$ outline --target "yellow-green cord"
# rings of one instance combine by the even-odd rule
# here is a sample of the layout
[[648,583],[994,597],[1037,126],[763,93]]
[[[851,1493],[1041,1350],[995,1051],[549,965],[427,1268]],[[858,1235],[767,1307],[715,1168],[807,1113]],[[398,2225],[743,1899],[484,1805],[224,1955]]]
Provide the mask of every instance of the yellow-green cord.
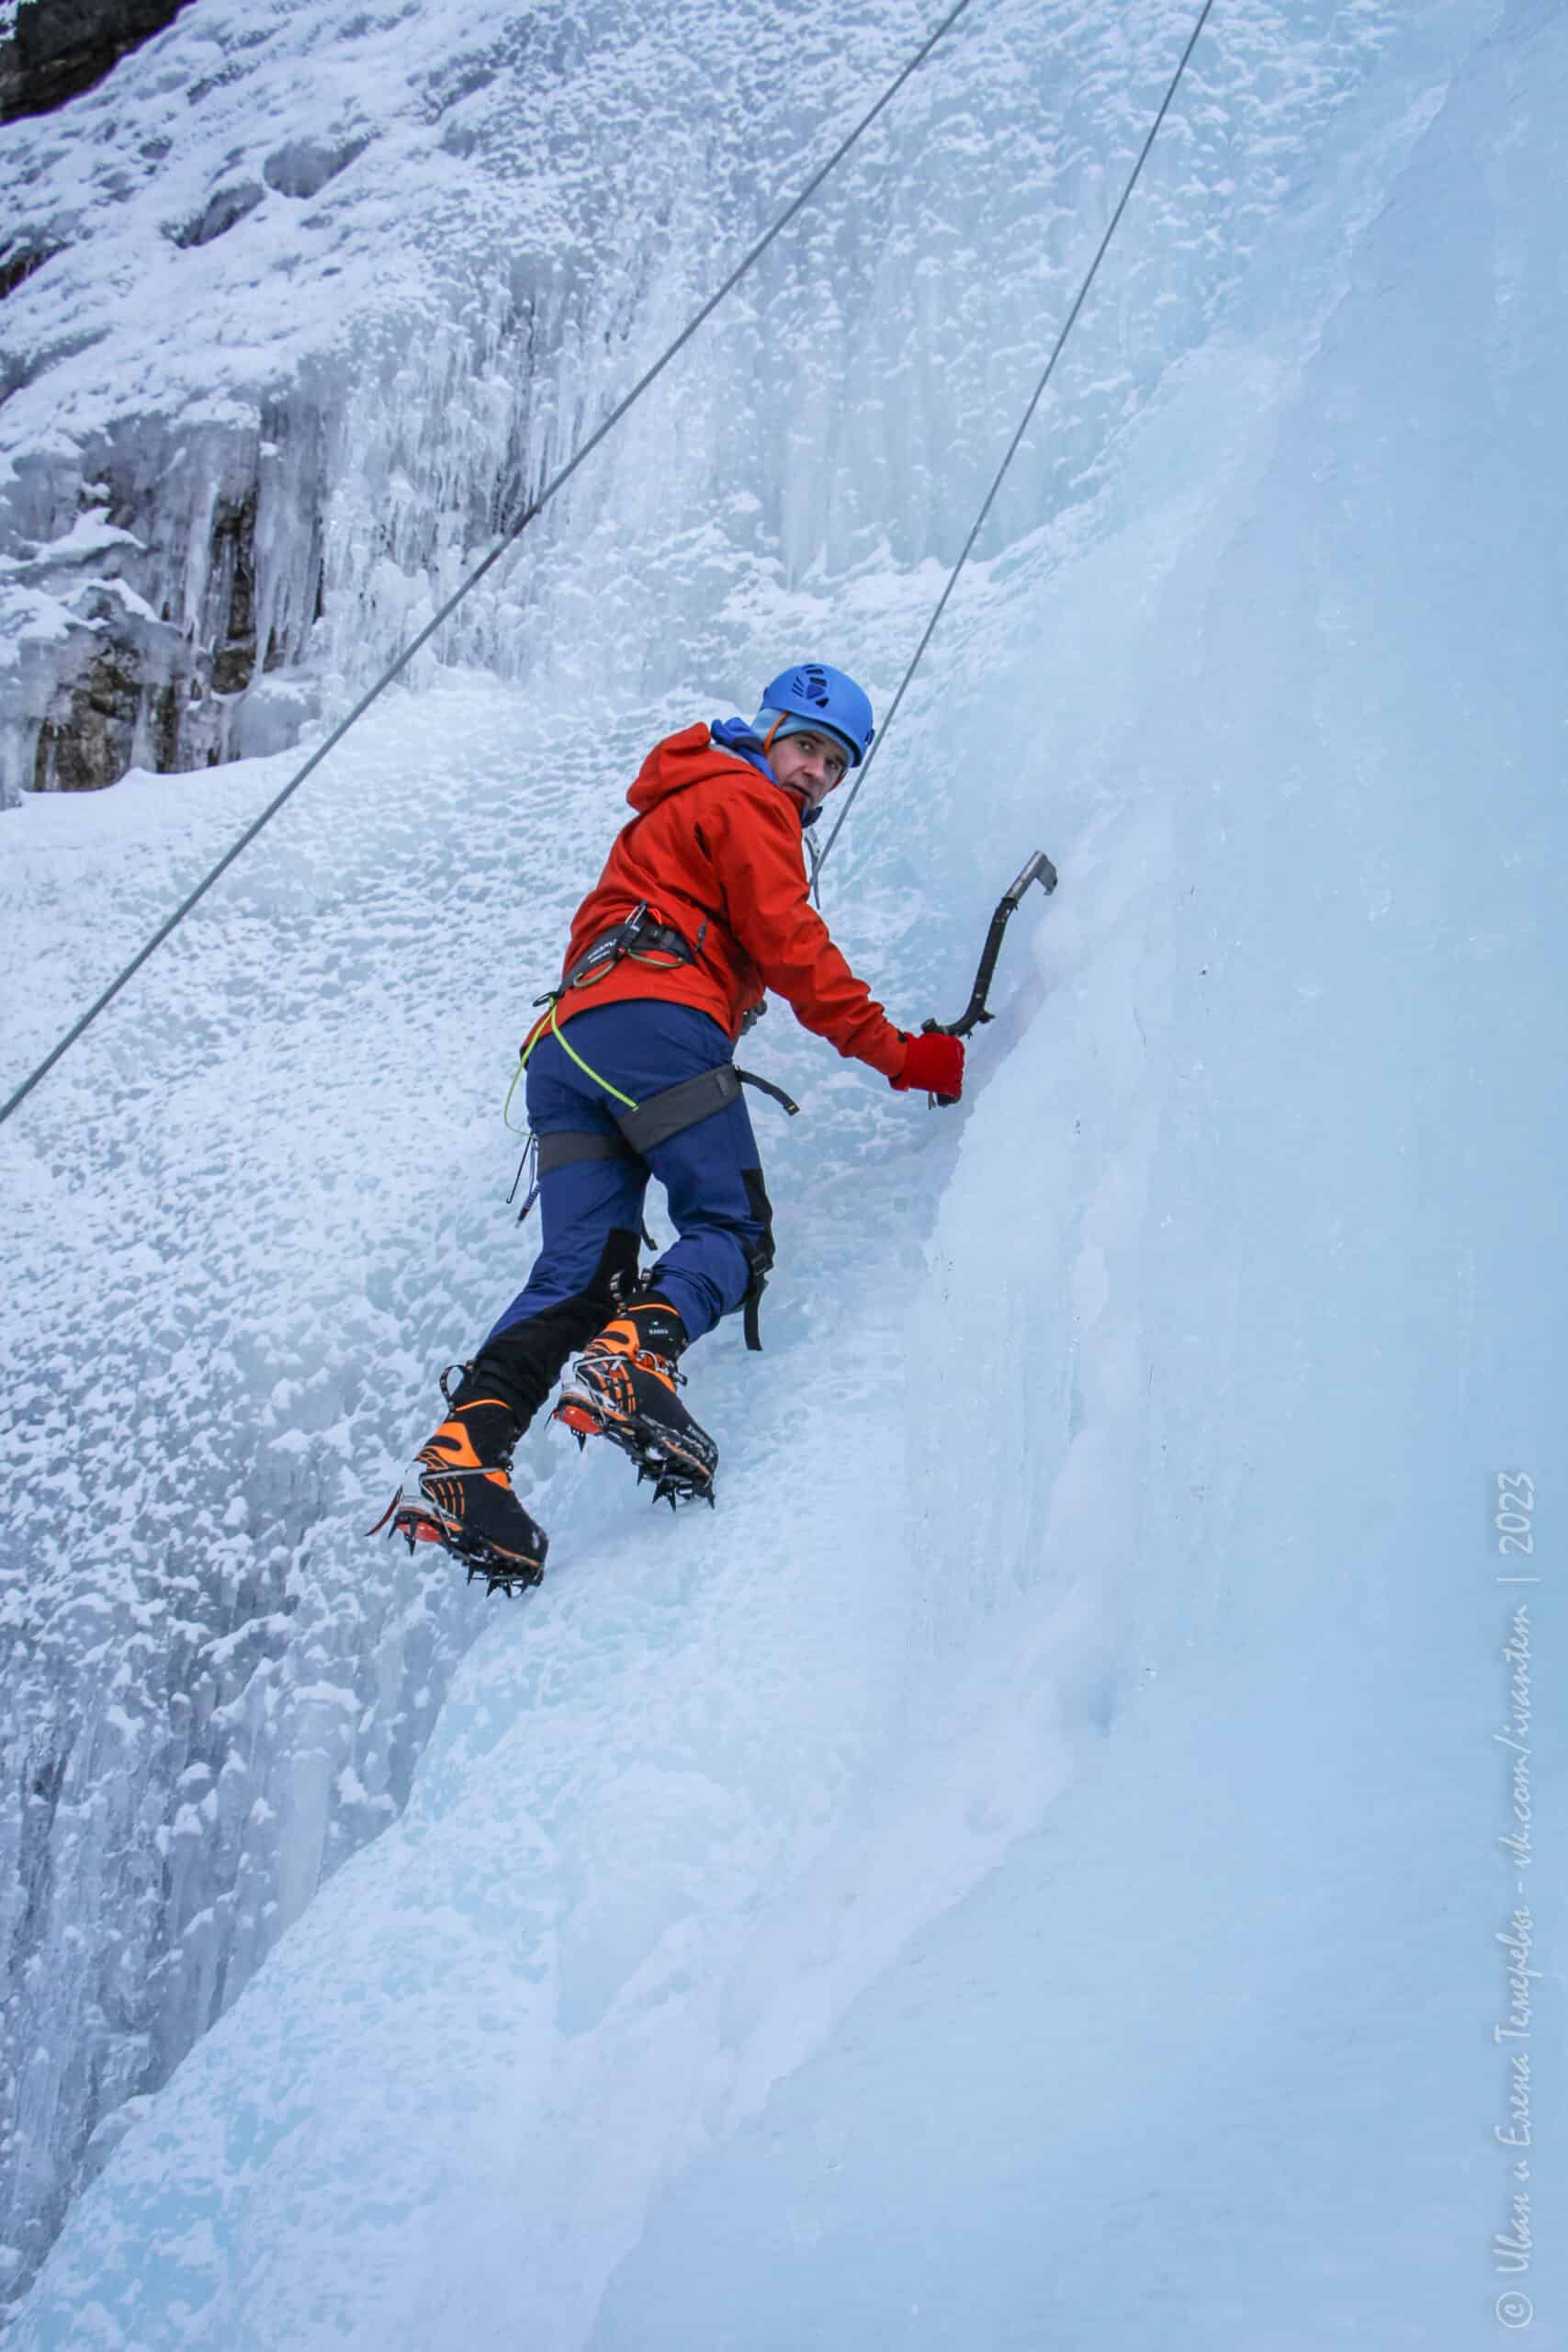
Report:
[[558,1023],[558,1004],[552,1001],[549,1024],[558,1042],[570,1057],[593,1082],[634,1111],[639,1107],[635,1100],[612,1085],[591,1068],[566,1040]]
[[508,1115],[512,1100],[532,1052],[547,1026],[570,1058],[595,1084],[635,1112],[639,1106],[635,1100],[616,1088],[592,1069],[566,1040],[558,1023],[558,1001],[552,1000],[547,1023],[540,1024],[521,1057],[509,1086],[503,1105],[503,1122],[513,1133],[528,1132],[513,1128]]

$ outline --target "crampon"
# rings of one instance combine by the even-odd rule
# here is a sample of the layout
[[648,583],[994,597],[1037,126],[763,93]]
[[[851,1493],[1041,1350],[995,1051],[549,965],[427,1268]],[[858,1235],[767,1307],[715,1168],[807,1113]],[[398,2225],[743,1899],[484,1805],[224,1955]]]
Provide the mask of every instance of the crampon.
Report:
[[668,1500],[673,1510],[682,1502],[703,1499],[714,1504],[713,1470],[705,1467],[683,1449],[679,1453],[663,1433],[656,1434],[638,1429],[631,1419],[609,1417],[577,1398],[568,1398],[558,1407],[552,1418],[573,1432],[581,1447],[585,1447],[589,1434],[606,1436],[637,1465],[638,1482],[654,1481],[654,1501]]
[[552,1418],[576,1435],[581,1449],[591,1434],[608,1438],[636,1464],[639,1483],[652,1481],[655,1501],[668,1500],[673,1510],[683,1502],[705,1499],[713,1504],[717,1444],[684,1408],[675,1392],[682,1380],[672,1357],[648,1347],[637,1321],[669,1309],[633,1309],[606,1327],[578,1362]]
[[373,1536],[386,1530],[389,1537],[402,1534],[412,1555],[417,1543],[437,1543],[467,1567],[467,1582],[483,1577],[488,1596],[499,1590],[510,1597],[542,1583],[547,1538],[538,1530],[538,1553],[536,1558],[516,1557],[499,1551],[471,1532],[447,1526],[433,1510],[412,1477],[399,1487],[386,1511],[367,1533]]
[[542,1581],[548,1539],[518,1500],[508,1476],[515,1427],[498,1400],[481,1399],[456,1408],[415,1457],[386,1512],[368,1533],[403,1534],[412,1553],[417,1543],[437,1543],[467,1566],[468,1582],[483,1577],[488,1593],[524,1591]]

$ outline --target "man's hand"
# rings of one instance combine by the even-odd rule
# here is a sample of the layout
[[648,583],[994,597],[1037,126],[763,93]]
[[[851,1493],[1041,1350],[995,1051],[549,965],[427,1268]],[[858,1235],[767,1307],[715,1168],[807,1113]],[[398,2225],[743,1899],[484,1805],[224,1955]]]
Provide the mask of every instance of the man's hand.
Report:
[[895,1091],[923,1091],[951,1102],[958,1101],[962,1092],[964,1064],[964,1046],[961,1039],[941,1033],[929,1033],[908,1038],[904,1066],[899,1075],[889,1081]]

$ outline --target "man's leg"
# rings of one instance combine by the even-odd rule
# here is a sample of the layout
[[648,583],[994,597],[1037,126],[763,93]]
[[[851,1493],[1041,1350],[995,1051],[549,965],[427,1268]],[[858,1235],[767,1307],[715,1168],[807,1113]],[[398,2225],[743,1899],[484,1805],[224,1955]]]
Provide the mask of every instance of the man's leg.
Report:
[[549,1395],[567,1358],[600,1328],[636,1284],[646,1167],[629,1159],[587,1160],[551,1170],[540,1179],[541,1252],[524,1289],[505,1310],[478,1351],[457,1396],[478,1383],[506,1400],[520,1430],[526,1428]]
[[[434,1540],[507,1587],[538,1581],[548,1541],[512,1488],[510,1471],[516,1442],[547,1396],[568,1355],[599,1329],[635,1278],[647,1169],[634,1158],[571,1159],[541,1177],[542,1250],[529,1279],[447,1394],[447,1414],[419,1453],[387,1516],[410,1541]],[[529,1061],[528,1108],[536,1133],[620,1138],[608,1115],[576,1086],[574,1069],[553,1039],[546,1038]]]
[[[506,1400],[522,1430],[527,1427],[552,1388],[568,1356],[599,1328],[635,1283],[648,1169],[632,1156],[577,1159],[545,1171],[539,1180],[540,1252],[523,1289],[498,1318],[468,1369],[468,1382],[478,1379]],[[623,1148],[607,1099],[555,1036],[547,1033],[530,1057],[525,1095],[529,1125],[542,1144],[548,1138],[590,1139],[619,1155]]]
[[655,1148],[649,1157],[652,1171],[665,1189],[669,1212],[679,1236],[644,1277],[642,1293],[657,1293],[679,1312],[689,1345],[742,1303],[758,1272],[765,1272],[771,1228],[757,1147],[744,1100],[738,1100]]
[[[565,1386],[558,1416],[579,1434],[610,1436],[671,1501],[712,1495],[718,1448],[679,1399],[676,1365],[688,1344],[740,1304],[768,1261],[769,1214],[749,1116],[739,1099],[649,1149],[647,1161],[663,1186],[679,1237],[589,1343]],[[586,1021],[573,1024],[584,1057],[638,1101],[729,1060],[729,1042],[714,1023],[686,1008],[643,1001],[606,1010],[592,1038]]]
[[558,1417],[582,1438],[594,1433],[611,1438],[655,1484],[656,1495],[676,1501],[713,1497],[717,1445],[680,1399],[676,1367],[688,1344],[740,1303],[767,1263],[768,1212],[745,1108],[739,1101],[650,1150],[649,1159],[665,1190],[680,1237],[651,1268],[641,1285],[592,1338],[565,1386]]

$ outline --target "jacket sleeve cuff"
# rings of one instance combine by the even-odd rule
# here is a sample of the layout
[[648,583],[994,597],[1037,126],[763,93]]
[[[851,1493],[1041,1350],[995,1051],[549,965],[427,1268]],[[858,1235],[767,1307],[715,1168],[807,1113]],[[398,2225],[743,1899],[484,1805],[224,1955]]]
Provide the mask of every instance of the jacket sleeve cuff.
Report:
[[880,1042],[877,1051],[863,1050],[861,1057],[893,1083],[902,1073],[907,1055],[908,1041],[907,1035],[889,1026],[886,1032],[886,1042]]

